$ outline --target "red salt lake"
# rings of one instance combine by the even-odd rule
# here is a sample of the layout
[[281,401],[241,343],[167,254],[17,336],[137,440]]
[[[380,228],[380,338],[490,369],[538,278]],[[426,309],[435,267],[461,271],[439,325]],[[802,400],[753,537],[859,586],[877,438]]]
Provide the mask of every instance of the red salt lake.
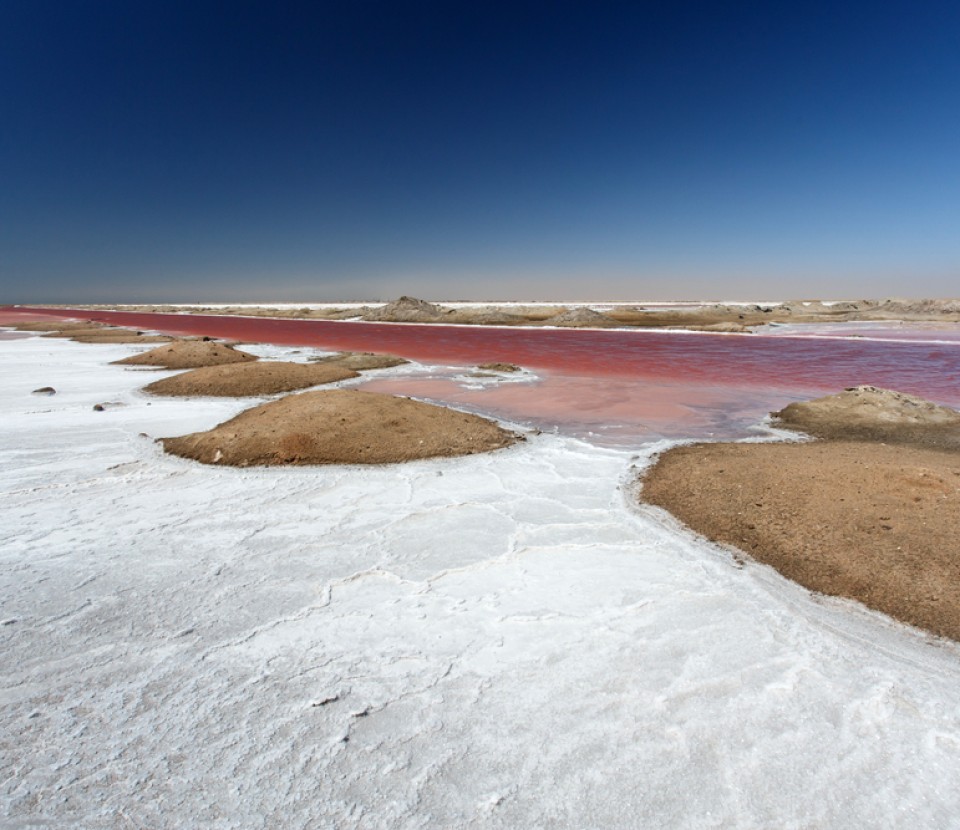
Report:
[[[469,367],[488,360],[518,363],[541,377],[539,383],[502,383],[483,388],[484,381],[465,378],[462,371],[446,369],[415,377],[389,377],[369,380],[364,388],[451,403],[542,428],[555,428],[603,443],[631,443],[643,438],[694,436],[741,437],[768,412],[792,400],[833,392],[852,385],[870,384],[915,394],[953,406],[960,406],[960,343],[742,335],[725,335],[637,330],[548,329],[372,323],[55,309],[6,309],[0,309],[0,324],[41,314],[59,317],[78,316],[135,328],[295,346],[389,352],[432,365]],[[936,329],[923,333],[936,340]]]

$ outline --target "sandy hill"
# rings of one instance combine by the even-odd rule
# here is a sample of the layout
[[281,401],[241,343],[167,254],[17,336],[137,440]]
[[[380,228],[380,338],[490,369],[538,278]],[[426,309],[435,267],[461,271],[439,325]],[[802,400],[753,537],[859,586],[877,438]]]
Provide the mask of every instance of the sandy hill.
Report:
[[250,409],[209,431],[160,440],[167,452],[210,464],[218,463],[235,466],[266,465],[352,464],[390,463],[434,457],[457,456],[484,452],[509,446],[522,438],[485,418],[401,397],[353,390],[330,390],[293,395]]
[[176,340],[167,345],[113,362],[120,365],[132,365],[153,366],[172,369],[188,369],[252,361],[257,361],[257,357],[220,342],[200,340]]
[[192,370],[148,384],[143,390],[151,394],[173,396],[205,396],[236,397],[274,395],[360,376],[357,372],[336,364],[307,364],[278,361],[256,361],[204,367]]

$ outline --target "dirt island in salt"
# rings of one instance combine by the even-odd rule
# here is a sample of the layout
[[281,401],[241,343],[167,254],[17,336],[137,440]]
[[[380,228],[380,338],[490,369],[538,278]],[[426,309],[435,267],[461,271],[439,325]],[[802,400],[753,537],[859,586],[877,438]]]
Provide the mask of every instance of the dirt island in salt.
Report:
[[938,635],[960,638],[960,412],[910,396],[873,387],[858,387],[817,400],[788,406],[779,413],[779,425],[821,436],[821,440],[796,443],[702,443],[679,447],[664,453],[643,479],[642,501],[664,508],[707,539],[736,547],[813,591],[856,599],[873,608]]
[[427,458],[468,455],[505,448],[523,438],[483,417],[402,397],[352,390],[333,390],[296,394],[248,410],[210,430],[179,437],[159,439],[167,452],[206,463],[236,466],[334,464],[383,464]]

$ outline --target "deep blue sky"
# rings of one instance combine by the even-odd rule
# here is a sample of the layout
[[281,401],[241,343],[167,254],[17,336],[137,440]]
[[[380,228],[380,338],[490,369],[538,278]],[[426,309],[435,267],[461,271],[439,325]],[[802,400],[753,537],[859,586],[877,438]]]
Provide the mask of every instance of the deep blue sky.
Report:
[[559,3],[181,2],[5,0],[0,6],[0,302],[308,300],[387,299],[406,292],[435,299],[606,299],[842,297],[960,295],[960,2]]

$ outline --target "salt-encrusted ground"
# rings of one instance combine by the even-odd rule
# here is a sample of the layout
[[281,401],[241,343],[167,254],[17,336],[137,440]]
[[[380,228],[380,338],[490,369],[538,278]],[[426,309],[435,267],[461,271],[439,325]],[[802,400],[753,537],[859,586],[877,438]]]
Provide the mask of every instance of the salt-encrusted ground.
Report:
[[[764,568],[746,566],[629,507],[626,485],[649,452],[604,449],[552,434],[492,455],[391,467],[248,470],[210,468],[162,455],[150,438],[207,428],[249,405],[250,401],[148,399],[134,390],[164,373],[132,371],[106,365],[133,348],[30,339],[0,342],[0,810],[5,827],[296,828],[337,827],[946,827],[960,816],[960,651],[846,604],[816,599]],[[47,384],[59,390],[55,397],[31,396],[30,390]]]

